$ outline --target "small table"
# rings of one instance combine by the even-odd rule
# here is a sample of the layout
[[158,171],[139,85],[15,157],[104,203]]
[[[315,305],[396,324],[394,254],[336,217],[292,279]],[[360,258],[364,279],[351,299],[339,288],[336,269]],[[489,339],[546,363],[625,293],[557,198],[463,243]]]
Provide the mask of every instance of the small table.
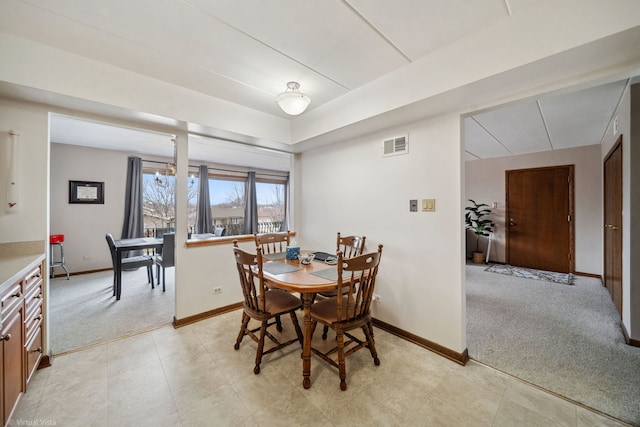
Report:
[[304,265],[297,260],[291,261],[292,260],[280,259],[272,262],[284,262],[293,266],[302,268],[296,271],[279,274],[272,274],[265,270],[264,267],[267,263],[268,258],[264,258],[263,272],[265,283],[273,287],[293,292],[297,292],[301,294],[303,302],[304,322],[303,351],[303,386],[306,390],[311,387],[310,375],[311,371],[311,320],[310,309],[313,299],[313,295],[320,292],[326,292],[335,290],[337,286],[337,282],[317,276],[311,273],[335,267],[327,264],[321,261],[313,261],[308,265]]
[[163,247],[163,238],[149,238],[136,238],[115,240],[116,260],[117,271],[116,272],[116,300],[120,300],[121,293],[122,269],[122,253],[125,251],[148,249],[158,249]]

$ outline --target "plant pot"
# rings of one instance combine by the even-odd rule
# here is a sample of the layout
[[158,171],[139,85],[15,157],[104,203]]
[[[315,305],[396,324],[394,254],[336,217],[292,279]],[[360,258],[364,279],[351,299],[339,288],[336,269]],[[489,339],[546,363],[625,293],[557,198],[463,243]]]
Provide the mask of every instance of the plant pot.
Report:
[[484,252],[478,252],[474,251],[472,255],[472,262],[476,264],[480,264],[484,262],[484,258],[485,254]]

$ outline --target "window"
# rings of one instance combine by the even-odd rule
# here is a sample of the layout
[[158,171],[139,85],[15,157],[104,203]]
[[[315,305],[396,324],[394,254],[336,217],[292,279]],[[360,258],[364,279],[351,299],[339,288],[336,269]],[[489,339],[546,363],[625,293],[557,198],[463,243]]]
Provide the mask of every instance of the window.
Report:
[[285,198],[286,182],[260,182],[257,177],[256,182],[256,190],[258,209],[258,221],[259,233],[265,233],[283,231],[282,225],[285,218]]
[[143,174],[143,211],[145,235],[155,235],[155,230],[159,228],[171,228],[175,227],[175,177],[169,173],[161,175],[159,171],[153,171],[144,169]]
[[245,196],[247,182],[245,177],[234,177],[210,176],[209,181],[209,188],[213,227],[222,227],[226,229],[226,236],[243,234],[244,224]]
[[[158,230],[175,230],[175,192],[176,182],[175,177],[170,169],[160,169],[144,168],[143,173],[143,213],[145,236],[156,236]],[[190,227],[195,223],[195,204],[197,200],[197,179],[193,175],[189,177],[188,196],[189,203],[188,216],[188,223]]]

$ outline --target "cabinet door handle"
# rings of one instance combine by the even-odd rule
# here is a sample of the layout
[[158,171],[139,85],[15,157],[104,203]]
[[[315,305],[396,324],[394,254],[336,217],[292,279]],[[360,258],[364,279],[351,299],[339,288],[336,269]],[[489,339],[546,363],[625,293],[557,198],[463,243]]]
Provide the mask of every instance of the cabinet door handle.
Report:
[[40,299],[43,298],[43,294],[41,293],[36,296],[35,297],[36,299]]
[[35,353],[39,353],[37,352],[41,353],[42,352],[42,348],[40,347],[37,348],[32,351]]
[[0,341],[10,341],[11,337],[11,334],[6,334],[8,335],[4,335],[0,337]]
[[14,297],[18,298],[22,297],[22,292],[18,291],[18,292],[11,296]]

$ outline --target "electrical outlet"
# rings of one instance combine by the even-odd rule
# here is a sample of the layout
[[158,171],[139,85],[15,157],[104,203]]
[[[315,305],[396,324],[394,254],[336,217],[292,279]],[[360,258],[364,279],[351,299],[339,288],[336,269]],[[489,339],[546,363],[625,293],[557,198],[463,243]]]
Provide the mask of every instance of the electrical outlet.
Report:
[[372,298],[372,301],[379,303],[381,303],[381,299],[380,295],[376,294],[374,294]]
[[218,294],[223,292],[223,288],[221,287],[214,287],[213,290],[213,294]]

